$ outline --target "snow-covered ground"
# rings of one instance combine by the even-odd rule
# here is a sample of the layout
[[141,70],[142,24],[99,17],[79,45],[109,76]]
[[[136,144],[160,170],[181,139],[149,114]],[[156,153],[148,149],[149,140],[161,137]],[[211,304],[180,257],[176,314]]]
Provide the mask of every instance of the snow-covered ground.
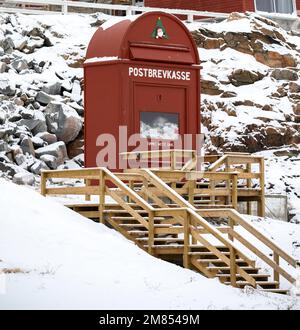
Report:
[[[0,184],[0,208],[1,212],[0,223],[0,270],[0,309],[163,309],[300,309],[300,300],[294,297],[263,293],[250,289],[244,291],[221,285],[217,279],[207,279],[198,274],[152,257],[138,248],[115,231],[77,215],[54,201],[43,197],[29,188],[21,187],[1,179]],[[299,237],[300,226],[288,224],[288,230],[279,230],[271,225],[265,229],[270,233],[275,234],[279,241],[287,239],[286,233],[292,231]],[[283,247],[292,249],[290,242]]]

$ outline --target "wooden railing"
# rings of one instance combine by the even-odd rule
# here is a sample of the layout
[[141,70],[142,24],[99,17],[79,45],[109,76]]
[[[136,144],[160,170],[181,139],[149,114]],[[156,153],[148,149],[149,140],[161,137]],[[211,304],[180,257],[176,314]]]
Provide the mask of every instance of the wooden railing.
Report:
[[[195,150],[167,149],[169,150],[152,150],[146,151],[126,152],[119,154],[123,159],[127,161],[133,161],[137,163],[140,162],[143,168],[149,168],[154,169],[156,168],[174,170],[178,169],[183,170],[191,170],[196,168],[197,162],[197,154]],[[128,166],[128,168],[132,168],[132,166]]]
[[[55,14],[60,13],[57,11],[45,10],[41,10],[38,8],[26,8],[25,5],[34,5],[49,6],[46,8],[51,9],[53,5],[60,7],[60,11],[63,14],[68,14],[71,8],[71,12],[76,12],[81,13],[83,9],[93,9],[96,11],[113,11],[119,14],[132,15],[136,13],[158,11],[162,11],[172,14],[187,17],[187,21],[193,22],[195,17],[207,17],[225,19],[230,15],[226,13],[222,13],[203,11],[195,11],[191,10],[159,8],[138,6],[133,6],[112,4],[94,3],[79,1],[55,0],[11,0],[7,1],[3,1],[3,7],[0,7],[0,11],[5,12],[19,12],[27,14],[47,14],[51,13]],[[12,8],[8,6],[5,6],[5,3],[10,4],[20,5],[21,7]]]
[[[257,206],[258,215],[264,217],[265,215],[265,177],[264,156],[257,156],[245,153],[226,153],[208,167],[208,171],[215,172],[238,172],[238,200],[241,202],[247,202],[247,213],[251,215],[252,211],[251,208],[252,202],[257,202],[258,208]],[[253,165],[257,165],[258,169],[253,168]],[[256,180],[255,184],[252,180]]]
[[[232,209],[219,209],[212,212],[209,210],[199,210],[197,211],[202,217],[207,218],[214,217],[212,218],[220,217],[223,221],[227,217],[230,228],[227,233],[230,240],[232,241],[236,240],[260,259],[273,269],[273,275],[274,281],[280,281],[280,275],[293,284],[295,283],[296,279],[280,266],[280,258],[296,269],[300,265],[298,261],[290,256],[278,246],[255,228],[236,211]],[[259,241],[262,245],[271,250],[271,255],[273,255],[273,261],[269,254],[266,254],[254,245],[253,241],[248,240],[235,229],[235,226],[240,226],[250,234],[255,239]]]
[[[199,210],[190,203],[154,173],[148,169],[138,170],[138,172],[120,173],[113,173],[105,168],[94,168],[92,169],[43,171],[41,178],[41,192],[44,196],[49,195],[66,195],[70,194],[81,195],[97,195],[100,199],[94,204],[98,207],[99,221],[105,224],[105,212],[112,206],[107,204],[105,197],[110,196],[116,201],[115,206],[127,212],[148,231],[148,253],[155,255],[154,238],[160,234],[184,234],[183,245],[183,261],[184,267],[189,268],[195,264],[190,254],[192,244],[199,244],[205,247],[229,267],[231,284],[235,287],[237,274],[254,287],[257,286],[256,279],[239,266],[236,261],[237,256],[253,267],[255,267],[254,262],[241,251],[236,242],[242,245],[256,255],[260,259],[268,264],[274,270],[274,279],[279,282],[280,275],[287,279],[290,283],[295,283],[295,278],[279,265],[280,257],[293,267],[297,267],[297,261],[291,257],[242,218],[236,210],[218,209]],[[252,241],[250,242],[235,230],[236,225],[241,226],[262,243],[273,251],[274,260],[259,250]],[[56,178],[79,179],[85,180],[85,185],[80,187],[47,187],[47,180]],[[228,226],[220,228],[212,225],[204,218],[217,218],[228,219]],[[216,245],[211,243],[206,237],[207,233],[229,250],[229,256],[223,253]],[[155,228],[154,223],[155,219],[161,219],[161,223],[171,225],[166,228]],[[134,190],[133,183],[139,183],[143,183],[142,191],[138,192]],[[212,276],[205,268],[199,268],[203,273]],[[119,226],[114,225],[115,228],[126,235]],[[145,212],[142,216],[140,211]]]

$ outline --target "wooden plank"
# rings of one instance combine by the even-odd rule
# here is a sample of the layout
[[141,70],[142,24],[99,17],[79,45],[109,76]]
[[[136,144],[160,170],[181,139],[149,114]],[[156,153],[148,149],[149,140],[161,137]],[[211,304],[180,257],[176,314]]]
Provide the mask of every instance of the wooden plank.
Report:
[[99,188],[97,187],[99,186],[93,186],[85,187],[87,186],[83,186],[81,187],[66,187],[50,188],[46,188],[45,190],[45,194],[48,195],[94,195],[98,195]]

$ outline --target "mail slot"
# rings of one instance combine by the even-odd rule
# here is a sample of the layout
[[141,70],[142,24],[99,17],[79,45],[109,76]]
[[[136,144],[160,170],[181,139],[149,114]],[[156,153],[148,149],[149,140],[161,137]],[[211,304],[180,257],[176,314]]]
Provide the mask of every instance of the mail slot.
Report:
[[[134,20],[125,20],[110,26],[106,23],[96,31],[90,42],[84,65],[85,95],[85,163],[86,167],[101,166],[107,166],[112,169],[120,167],[118,156],[119,152],[130,151],[136,148],[135,142],[137,135],[144,145],[166,149],[172,148],[179,139],[183,139],[185,135],[192,135],[193,147],[195,143],[194,137],[200,133],[200,62],[197,48],[191,35],[182,22],[174,16],[161,12],[152,12],[141,15]],[[109,157],[114,158],[113,165],[108,165],[107,159],[101,157],[113,139],[117,143],[111,147]]]

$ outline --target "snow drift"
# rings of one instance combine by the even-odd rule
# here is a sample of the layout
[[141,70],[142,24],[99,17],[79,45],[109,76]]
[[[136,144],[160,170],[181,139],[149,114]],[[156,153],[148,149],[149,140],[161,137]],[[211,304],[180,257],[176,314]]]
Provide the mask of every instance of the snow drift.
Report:
[[5,290],[0,291],[0,309],[7,309],[166,309],[296,309],[300,307],[299,302],[295,298],[263,293],[250,289],[243,291],[222,285],[217,279],[209,280],[193,272],[154,258],[141,250],[114,231],[102,225],[86,219],[51,200],[43,197],[29,188],[21,187],[0,179],[0,269],[5,280]]

